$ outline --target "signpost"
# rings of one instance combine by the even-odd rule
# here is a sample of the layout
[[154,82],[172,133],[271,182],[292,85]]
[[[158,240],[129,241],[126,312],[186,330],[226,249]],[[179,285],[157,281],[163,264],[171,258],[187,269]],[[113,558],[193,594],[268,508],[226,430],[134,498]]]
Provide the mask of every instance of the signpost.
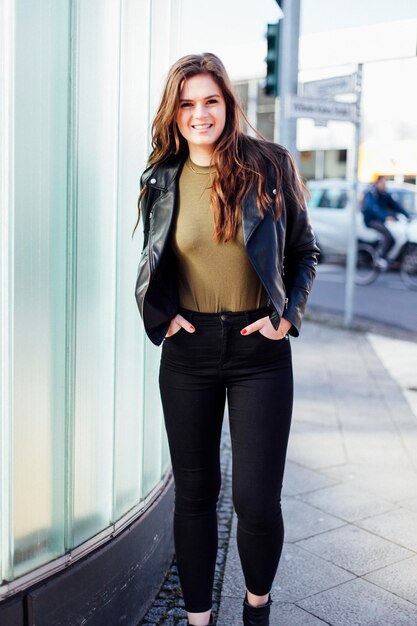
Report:
[[354,122],[356,113],[355,105],[350,103],[343,103],[330,100],[300,96],[289,94],[286,101],[287,109],[286,113],[288,118],[310,118],[320,122],[332,120],[350,122]]
[[354,145],[351,176],[352,182],[349,229],[348,238],[348,246],[346,272],[345,301],[345,305],[344,326],[351,327],[353,320],[353,308],[355,276],[357,260],[356,218],[358,211],[358,168],[359,146],[361,130],[361,104],[362,82],[362,74],[363,68],[362,64],[358,64],[355,82],[355,89],[357,98],[355,103],[356,109],[356,113],[354,121],[355,126]]
[[[350,177],[352,181],[348,238],[348,246],[346,270],[345,301],[345,309],[344,324],[348,327],[352,326],[355,275],[357,258],[356,221],[358,210],[358,161],[360,134],[360,121],[362,64],[358,64],[357,73],[308,82],[303,85],[303,96],[296,95],[289,93],[281,95],[285,98],[285,119],[312,118],[316,124],[327,125],[327,121],[341,121],[353,123],[355,128],[353,156]],[[356,103],[339,102],[333,99],[338,94],[356,94]]]
[[344,75],[311,81],[303,82],[303,95],[307,97],[332,98],[337,95],[342,94],[352,93],[355,91],[356,79],[356,73]]

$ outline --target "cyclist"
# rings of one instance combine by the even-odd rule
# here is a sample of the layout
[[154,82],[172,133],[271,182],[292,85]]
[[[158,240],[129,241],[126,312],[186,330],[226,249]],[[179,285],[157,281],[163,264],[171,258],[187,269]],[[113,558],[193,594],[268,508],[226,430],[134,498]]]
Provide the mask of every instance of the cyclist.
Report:
[[386,190],[386,177],[381,174],[369,188],[364,195],[362,208],[364,220],[366,226],[375,230],[382,235],[382,242],[378,266],[382,269],[387,269],[389,265],[387,255],[395,243],[395,239],[385,224],[386,219],[397,219],[396,214],[400,213],[410,218],[409,213],[399,204],[394,199]]

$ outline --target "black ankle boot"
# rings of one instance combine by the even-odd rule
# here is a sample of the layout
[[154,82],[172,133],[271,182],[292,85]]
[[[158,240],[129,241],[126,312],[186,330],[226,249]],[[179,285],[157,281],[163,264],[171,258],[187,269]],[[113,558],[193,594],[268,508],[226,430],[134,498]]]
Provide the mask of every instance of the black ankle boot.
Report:
[[270,609],[272,602],[271,596],[269,595],[267,603],[258,607],[254,607],[248,603],[247,594],[246,592],[245,598],[243,602],[243,622],[244,626],[269,626],[269,621]]

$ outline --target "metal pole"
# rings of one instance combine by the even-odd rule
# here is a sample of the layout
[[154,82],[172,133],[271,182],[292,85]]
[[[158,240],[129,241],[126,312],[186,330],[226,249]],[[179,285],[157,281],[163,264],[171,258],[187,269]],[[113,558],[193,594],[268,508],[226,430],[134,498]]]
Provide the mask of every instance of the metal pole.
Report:
[[346,275],[345,298],[345,305],[344,326],[350,328],[353,322],[354,300],[355,274],[356,268],[357,252],[356,222],[358,211],[358,162],[361,127],[361,105],[362,75],[363,65],[358,63],[356,79],[356,91],[357,97],[356,106],[354,144],[351,175],[350,177],[352,182],[351,190],[350,217],[349,224]]
[[282,26],[282,35],[280,45],[279,64],[280,62],[280,83],[279,87],[280,101],[279,113],[280,121],[279,141],[283,145],[290,151],[298,163],[299,157],[296,146],[296,136],[297,120],[288,118],[287,109],[287,101],[290,94],[296,95],[298,91],[298,62],[300,19],[300,0],[283,0],[281,4],[284,15]]

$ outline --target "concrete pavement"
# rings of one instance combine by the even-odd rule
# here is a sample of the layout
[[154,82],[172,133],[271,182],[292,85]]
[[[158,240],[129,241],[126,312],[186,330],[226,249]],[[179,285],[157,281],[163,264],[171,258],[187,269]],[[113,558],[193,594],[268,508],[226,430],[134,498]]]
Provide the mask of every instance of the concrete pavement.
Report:
[[[284,482],[283,505],[286,541],[272,592],[271,626],[415,626],[417,622],[417,344],[368,333],[353,332],[305,321],[300,339],[292,339],[296,391],[294,415]],[[217,621],[217,626],[240,626],[244,585],[236,545],[236,519],[234,515],[228,548]]]

